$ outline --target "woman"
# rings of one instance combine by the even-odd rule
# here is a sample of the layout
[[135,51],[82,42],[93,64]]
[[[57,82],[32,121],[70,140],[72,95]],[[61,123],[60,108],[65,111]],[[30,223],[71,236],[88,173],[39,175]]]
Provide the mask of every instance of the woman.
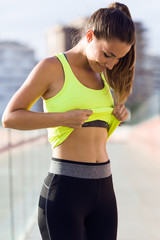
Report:
[[[106,149],[106,143],[108,138],[119,124],[128,118],[128,113],[124,104],[131,92],[133,79],[135,56],[135,32],[134,25],[127,7],[123,4],[115,3],[106,8],[97,10],[89,19],[85,27],[81,33],[81,37],[78,43],[71,49],[65,53],[60,53],[53,57],[42,60],[33,70],[23,85],[13,97],[7,107],[3,116],[3,126],[11,128],[25,130],[48,128],[49,138],[53,151],[52,159],[48,175],[44,181],[39,202],[39,213],[38,218],[41,235],[44,240],[52,239],[59,240],[80,240],[84,239],[84,231],[88,240],[115,240],[117,235],[117,206],[114,192],[110,167],[110,161]],[[44,99],[44,107],[45,113],[32,112],[29,110],[36,100],[41,97]],[[113,89],[114,102],[110,91],[110,87]]]

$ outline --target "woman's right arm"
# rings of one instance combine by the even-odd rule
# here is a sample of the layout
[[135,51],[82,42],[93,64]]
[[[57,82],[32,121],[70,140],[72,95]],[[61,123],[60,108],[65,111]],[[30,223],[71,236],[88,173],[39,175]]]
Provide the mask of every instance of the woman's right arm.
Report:
[[6,108],[2,117],[2,122],[3,126],[7,128],[11,128],[21,130],[32,130],[37,129],[48,128],[58,126],[66,126],[75,128],[79,128],[88,118],[93,112],[89,110],[74,110],[62,113],[48,113],[34,112],[29,110],[35,102],[48,91],[51,85],[55,83],[55,87],[58,80],[58,69],[60,69],[60,64],[56,58],[49,58],[41,61],[37,65],[32,71],[24,83],[11,99]]

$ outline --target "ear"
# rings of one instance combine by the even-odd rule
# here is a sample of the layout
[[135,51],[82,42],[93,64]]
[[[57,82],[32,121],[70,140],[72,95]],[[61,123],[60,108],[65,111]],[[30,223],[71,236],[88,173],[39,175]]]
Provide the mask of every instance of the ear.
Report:
[[90,43],[93,39],[94,33],[92,29],[89,29],[86,34],[87,42]]

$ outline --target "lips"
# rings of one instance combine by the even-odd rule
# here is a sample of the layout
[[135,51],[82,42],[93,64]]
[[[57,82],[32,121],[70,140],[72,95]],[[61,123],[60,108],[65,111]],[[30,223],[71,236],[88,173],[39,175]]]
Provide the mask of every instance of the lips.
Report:
[[102,70],[105,70],[106,68],[106,66],[104,66],[98,63]]

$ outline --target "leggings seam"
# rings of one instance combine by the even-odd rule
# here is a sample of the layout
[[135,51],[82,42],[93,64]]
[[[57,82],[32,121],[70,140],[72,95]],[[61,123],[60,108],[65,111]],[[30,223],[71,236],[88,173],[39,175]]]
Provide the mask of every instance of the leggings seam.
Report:
[[47,229],[48,231],[49,239],[52,240],[51,237],[50,233],[49,228],[47,217],[47,204],[49,196],[50,187],[54,177],[54,173],[51,180],[51,181],[49,185],[47,194],[46,199],[45,212],[45,216]]
[[49,189],[49,186],[46,185],[45,182],[43,183],[46,188]]

